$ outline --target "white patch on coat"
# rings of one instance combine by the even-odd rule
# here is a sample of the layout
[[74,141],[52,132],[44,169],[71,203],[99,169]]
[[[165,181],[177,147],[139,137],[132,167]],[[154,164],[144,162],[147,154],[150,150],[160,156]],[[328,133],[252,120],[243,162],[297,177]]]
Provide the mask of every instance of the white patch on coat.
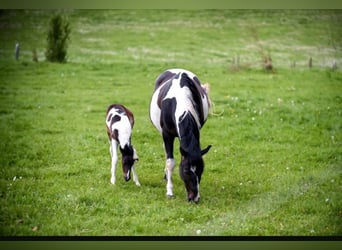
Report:
[[150,118],[153,124],[161,134],[162,130],[162,127],[161,129],[160,122],[161,110],[158,105],[158,103],[157,103],[160,90],[163,85],[160,86],[154,93],[151,100],[150,109]]
[[[115,129],[119,131],[118,135],[118,139],[120,144],[120,147],[123,149],[125,145],[130,145],[130,139],[132,130],[131,125],[127,116],[122,114],[120,114],[118,109],[112,108],[108,113],[106,121],[107,126],[110,130],[112,134]],[[108,118],[111,114],[113,118],[116,114],[117,115],[121,117],[121,120],[112,124],[110,119],[108,122]]]

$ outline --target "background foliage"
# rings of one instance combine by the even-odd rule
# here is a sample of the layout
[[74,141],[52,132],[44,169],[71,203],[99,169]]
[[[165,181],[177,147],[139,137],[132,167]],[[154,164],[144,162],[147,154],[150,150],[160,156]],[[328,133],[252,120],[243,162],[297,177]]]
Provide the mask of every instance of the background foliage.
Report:
[[49,29],[47,35],[47,48],[45,52],[46,59],[51,62],[66,62],[67,52],[67,48],[69,37],[71,31],[69,22],[64,18],[58,14],[50,18],[50,24]]

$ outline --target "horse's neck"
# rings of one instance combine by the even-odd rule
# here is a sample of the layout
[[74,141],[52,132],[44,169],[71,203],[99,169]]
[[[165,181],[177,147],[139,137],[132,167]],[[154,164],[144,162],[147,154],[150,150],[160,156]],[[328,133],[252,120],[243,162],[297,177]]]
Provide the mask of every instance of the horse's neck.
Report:
[[179,125],[179,133],[180,145],[182,149],[189,153],[193,152],[200,151],[199,133],[199,129],[195,120],[189,112],[184,118]]

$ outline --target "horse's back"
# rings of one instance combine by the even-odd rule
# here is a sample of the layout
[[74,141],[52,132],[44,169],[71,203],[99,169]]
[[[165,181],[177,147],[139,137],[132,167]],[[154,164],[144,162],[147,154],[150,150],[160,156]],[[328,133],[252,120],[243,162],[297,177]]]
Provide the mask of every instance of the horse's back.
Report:
[[169,127],[174,127],[181,116],[186,112],[190,112],[198,124],[199,129],[205,122],[208,115],[209,103],[207,94],[201,83],[196,75],[190,71],[182,69],[168,69],[158,76],[155,83],[155,89],[150,106],[150,117],[152,122],[157,129],[162,133],[162,128],[166,122],[172,122],[175,124],[168,124]]

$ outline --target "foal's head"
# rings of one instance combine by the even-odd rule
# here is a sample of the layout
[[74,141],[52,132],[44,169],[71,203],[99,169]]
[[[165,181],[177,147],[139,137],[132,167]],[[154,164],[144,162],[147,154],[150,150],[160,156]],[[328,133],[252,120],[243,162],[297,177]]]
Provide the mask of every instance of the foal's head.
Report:
[[126,144],[123,149],[120,147],[119,146],[122,156],[122,166],[123,174],[125,181],[129,181],[131,177],[130,172],[131,174],[131,169],[135,162],[138,161],[138,157],[136,151],[133,147],[132,145],[128,145]]

